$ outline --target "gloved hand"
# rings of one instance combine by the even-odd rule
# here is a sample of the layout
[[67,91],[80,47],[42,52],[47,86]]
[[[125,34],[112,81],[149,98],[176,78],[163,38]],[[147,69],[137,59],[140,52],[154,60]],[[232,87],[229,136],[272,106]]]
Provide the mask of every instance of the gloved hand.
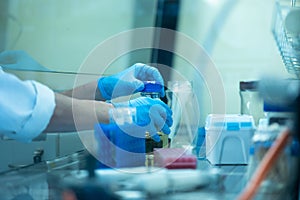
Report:
[[[140,63],[138,63],[125,70],[117,74],[111,76],[105,77],[100,78],[98,82],[98,87],[103,97],[107,100],[109,100],[117,97],[130,95],[137,92],[144,90],[144,85],[143,81],[156,81],[162,85],[164,84],[162,76],[156,68]],[[160,92],[161,96],[165,96],[163,88]]]
[[161,131],[166,134],[170,134],[170,128],[173,122],[172,115],[172,111],[165,103],[158,99],[154,99],[147,97],[141,97],[134,99],[127,102],[115,103],[114,104],[115,107],[136,107],[136,122],[135,126],[126,131],[133,131],[138,134],[140,133],[144,135],[136,135],[143,138],[145,134],[147,130],[155,141],[160,142],[160,137],[156,132]]
[[11,69],[21,69],[45,71],[49,71],[50,70],[40,64],[24,51],[20,50],[10,50],[8,51],[4,51],[0,53],[0,66],[5,67]]

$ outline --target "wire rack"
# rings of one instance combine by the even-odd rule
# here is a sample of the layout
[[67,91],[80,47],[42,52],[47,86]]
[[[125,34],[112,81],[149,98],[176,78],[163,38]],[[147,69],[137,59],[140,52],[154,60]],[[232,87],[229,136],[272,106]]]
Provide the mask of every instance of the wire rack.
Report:
[[[288,72],[297,76],[298,80],[300,77],[300,36],[295,37],[291,39],[289,34],[286,29],[284,21],[289,12],[293,9],[294,10],[298,10],[298,8],[300,12],[300,7],[297,5],[295,0],[288,1],[286,0],[277,0],[275,5],[275,9],[273,19],[272,31],[284,64]],[[297,26],[297,24],[294,25]]]

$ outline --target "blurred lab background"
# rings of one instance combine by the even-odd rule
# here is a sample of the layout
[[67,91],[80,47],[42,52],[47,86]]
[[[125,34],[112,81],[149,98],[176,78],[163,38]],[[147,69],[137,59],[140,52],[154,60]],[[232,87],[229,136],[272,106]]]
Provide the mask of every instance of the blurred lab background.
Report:
[[[46,0],[42,1],[34,0],[27,1],[15,0],[1,0],[0,29],[0,51],[11,50],[23,50],[44,66],[55,73],[44,73],[29,69],[19,71],[15,69],[9,71],[23,78],[35,79],[57,90],[70,89],[74,83],[74,75],[79,71],[87,77],[87,81],[96,79],[99,75],[99,68],[108,66],[99,66],[96,62],[94,68],[90,68],[86,71],[80,68],[85,59],[96,46],[119,34],[136,28],[151,27],[162,27],[175,30],[185,35],[204,49],[218,71],[224,90],[224,110],[219,110],[228,114],[240,113],[241,105],[239,82],[257,80],[264,75],[274,76],[282,78],[295,78],[294,74],[288,73],[282,59],[272,32],[272,23],[274,19],[275,0],[132,0],[121,1],[117,0]],[[138,49],[120,56],[110,62],[110,66],[105,73],[110,74],[116,73],[137,62],[150,63],[157,63],[171,67],[187,80],[194,82],[193,89],[199,100],[200,119],[198,123],[199,127],[204,127],[206,115],[212,113],[213,107],[210,92],[204,78],[195,76],[195,70],[189,61],[179,55],[148,48],[150,49]],[[52,160],[56,158],[71,155],[85,149],[77,133],[62,134],[49,134],[46,139],[28,144],[22,144],[6,139],[0,140],[0,171],[6,170],[31,163],[33,155],[39,155],[39,149],[43,149],[42,160]],[[173,42],[174,51],[184,44],[175,35],[171,35],[169,39]],[[130,39],[121,44],[130,49],[136,36],[132,35]],[[174,80],[175,74],[163,74],[166,80]],[[159,42],[159,35],[153,33],[153,43]],[[196,59],[198,55],[193,53],[194,49],[190,48],[190,55]],[[201,67],[200,60],[197,66]]]
[[[104,0],[100,1],[48,1],[44,2],[36,1],[1,1],[1,7],[3,11],[1,15],[1,33],[0,50],[24,50],[43,65],[53,70],[77,72],[80,66],[89,53],[95,46],[111,37],[124,31],[142,27],[152,27],[160,24],[156,20],[158,5],[161,1],[135,0],[118,1],[114,0],[108,1]],[[240,112],[239,103],[239,80],[256,80],[263,74],[274,74],[283,77],[290,76],[285,69],[271,31],[272,19],[274,8],[274,1],[244,0],[237,1],[231,0],[202,0],[196,1],[187,0],[183,1],[172,1],[168,3],[170,15],[165,26],[175,29],[191,38],[205,49],[217,68],[223,81],[226,94],[226,113],[236,113]],[[149,63],[153,61],[151,49],[143,49],[121,56],[112,63],[113,67],[106,73],[115,73],[137,61]],[[186,77],[193,81],[193,71],[191,66],[183,59],[178,56],[174,55],[173,60],[168,62]],[[198,93],[203,97],[208,92],[201,88]],[[181,43],[174,38],[174,49]],[[102,66],[96,66],[93,73],[97,73]],[[132,45],[129,40],[126,45]]]

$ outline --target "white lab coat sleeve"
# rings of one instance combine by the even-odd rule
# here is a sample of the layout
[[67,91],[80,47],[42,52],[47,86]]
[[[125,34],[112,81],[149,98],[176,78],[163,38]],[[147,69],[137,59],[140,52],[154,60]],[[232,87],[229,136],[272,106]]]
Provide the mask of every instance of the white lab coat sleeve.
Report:
[[22,81],[15,76],[4,72],[0,66],[0,134],[4,135],[10,138],[24,142],[29,142],[43,132],[47,126],[53,114],[55,107],[55,96],[53,91],[46,86],[32,80]]

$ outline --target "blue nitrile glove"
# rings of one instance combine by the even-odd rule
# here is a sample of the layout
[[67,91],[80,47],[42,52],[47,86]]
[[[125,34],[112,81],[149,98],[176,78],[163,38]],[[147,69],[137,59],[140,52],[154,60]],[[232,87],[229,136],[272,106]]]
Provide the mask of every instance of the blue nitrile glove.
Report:
[[4,51],[0,53],[0,66],[11,69],[16,69],[31,70],[48,71],[50,70],[40,64],[34,59],[24,51],[20,50],[7,50],[9,51]]
[[[142,63],[138,63],[125,70],[117,74],[111,76],[105,77],[100,78],[98,82],[98,87],[104,99],[109,100],[117,97],[130,95],[143,90],[144,88],[144,81],[156,81],[162,85],[164,84],[163,79],[159,71],[155,68]],[[162,97],[165,96],[163,87],[160,93]]]
[[158,99],[154,99],[147,97],[141,97],[134,99],[127,102],[115,103],[114,104],[115,107],[136,107],[136,122],[135,127],[128,131],[134,131],[138,134],[140,133],[144,135],[137,135],[137,136],[141,137],[145,137],[145,133],[147,130],[155,141],[160,142],[160,137],[156,132],[161,131],[166,134],[170,134],[170,128],[173,122],[172,115],[172,111],[165,103]]

